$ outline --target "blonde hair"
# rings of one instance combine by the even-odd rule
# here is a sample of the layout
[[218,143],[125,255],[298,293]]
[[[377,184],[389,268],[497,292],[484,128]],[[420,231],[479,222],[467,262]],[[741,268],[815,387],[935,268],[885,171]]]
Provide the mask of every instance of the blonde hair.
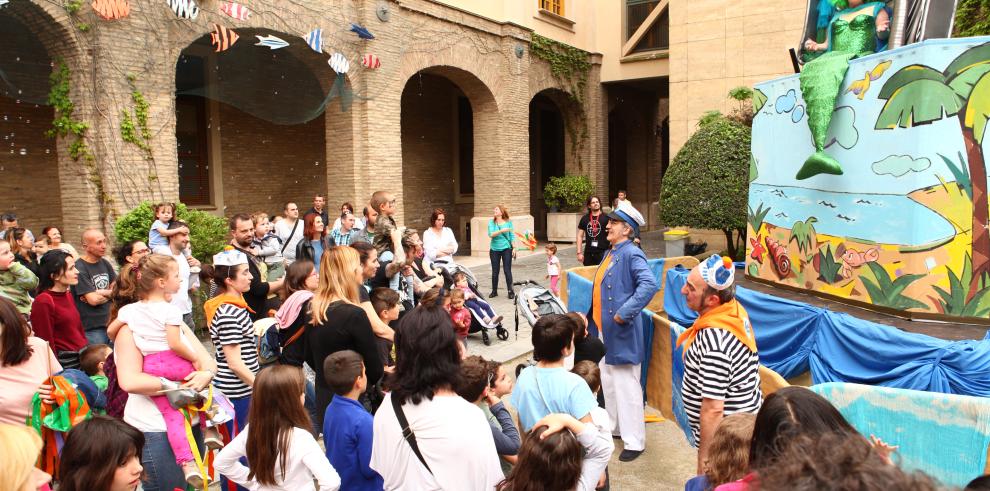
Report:
[[259,211],[251,214],[251,218],[256,227],[260,223],[262,219],[269,220],[269,215],[265,212]]
[[0,424],[0,448],[4,458],[0,459],[0,490],[20,491],[25,489],[42,449],[42,441],[37,433],[27,426],[7,424]]
[[450,289],[449,298],[450,301],[459,300],[465,300],[465,294],[463,290],[459,288]]
[[340,300],[353,304],[359,303],[358,289],[362,279],[358,271],[361,266],[359,255],[356,249],[346,246],[336,246],[324,252],[319,269],[319,284],[311,302],[312,318],[312,324],[321,324],[327,321],[326,310],[333,301]]
[[745,476],[749,468],[749,453],[756,416],[750,413],[736,413],[723,418],[717,427],[708,454],[708,459],[704,464],[704,473],[711,488],[740,479]]
[[121,270],[117,284],[118,288],[118,296],[141,299],[146,298],[149,293],[154,290],[156,280],[166,278],[170,271],[172,265],[178,265],[172,256],[161,254],[148,254],[140,259],[136,266],[124,266]]

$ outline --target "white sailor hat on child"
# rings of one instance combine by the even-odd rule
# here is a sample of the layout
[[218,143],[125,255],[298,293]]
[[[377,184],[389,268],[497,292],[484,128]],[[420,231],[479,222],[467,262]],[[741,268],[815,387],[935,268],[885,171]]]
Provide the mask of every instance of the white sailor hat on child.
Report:
[[213,266],[236,266],[242,264],[247,264],[248,260],[246,255],[242,252],[233,248],[229,246],[221,252],[214,255],[213,260]]
[[699,271],[706,284],[712,288],[719,291],[729,288],[734,283],[734,266],[730,258],[726,257],[722,257],[717,254],[713,254],[709,258],[699,265]]

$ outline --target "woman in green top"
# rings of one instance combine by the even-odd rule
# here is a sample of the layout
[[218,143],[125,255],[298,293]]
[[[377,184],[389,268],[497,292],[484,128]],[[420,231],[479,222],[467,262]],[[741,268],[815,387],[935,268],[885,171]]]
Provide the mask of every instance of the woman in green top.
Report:
[[488,225],[488,234],[491,239],[490,248],[490,256],[492,271],[492,291],[488,298],[497,297],[497,288],[499,276],[500,262],[505,272],[506,285],[509,299],[514,299],[514,294],[512,288],[511,262],[514,254],[513,245],[514,230],[508,211],[504,205],[497,205],[494,209],[493,218]]

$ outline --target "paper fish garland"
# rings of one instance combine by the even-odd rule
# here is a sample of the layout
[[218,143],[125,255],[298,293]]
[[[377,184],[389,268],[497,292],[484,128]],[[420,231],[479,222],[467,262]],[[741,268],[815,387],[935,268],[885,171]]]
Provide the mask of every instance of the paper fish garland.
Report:
[[179,17],[185,19],[193,20],[197,18],[199,11],[198,5],[192,0],[167,0],[170,9]]
[[339,52],[333,54],[328,61],[328,63],[333,70],[339,75],[343,75],[347,73],[349,69],[349,63],[345,56]]
[[225,27],[217,24],[212,24],[211,43],[216,47],[215,51],[218,52],[225,51],[235,44],[239,37],[234,30]]
[[251,15],[251,11],[245,6],[235,2],[228,2],[221,5],[220,10],[223,13],[238,20],[245,21],[249,19]]
[[322,53],[322,28],[316,28],[308,33],[304,38],[311,49],[319,53]]
[[371,39],[375,39],[375,36],[370,33],[367,29],[362,26],[358,24],[352,23],[350,31],[355,33],[362,39],[370,40]]
[[362,58],[362,65],[369,69],[375,69],[380,68],[381,62],[378,56],[373,54],[365,54]]
[[93,10],[101,17],[107,20],[116,20],[128,16],[130,11],[130,6],[127,0],[94,0],[92,4]]
[[289,43],[273,35],[268,35],[264,36],[256,35],[259,41],[259,42],[254,45],[259,46],[266,46],[273,50],[283,48],[290,45]]

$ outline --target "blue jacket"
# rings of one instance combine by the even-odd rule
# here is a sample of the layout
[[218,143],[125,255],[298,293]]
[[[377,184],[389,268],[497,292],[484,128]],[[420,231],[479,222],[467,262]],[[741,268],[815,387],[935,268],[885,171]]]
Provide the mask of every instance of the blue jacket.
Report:
[[324,441],[328,459],[340,477],[342,490],[379,491],[383,490],[383,478],[369,466],[372,450],[373,418],[359,402],[342,396],[334,396],[327,408],[324,420]]
[[[606,347],[605,362],[610,365],[639,364],[643,362],[645,352],[643,326],[640,314],[658,290],[658,284],[647,263],[646,255],[628,239],[614,247],[605,255],[611,258],[601,284],[601,317],[604,329],[599,329],[589,312],[589,329],[599,337],[604,332],[603,340]],[[613,318],[617,314],[626,322],[622,325],[616,324]]]

